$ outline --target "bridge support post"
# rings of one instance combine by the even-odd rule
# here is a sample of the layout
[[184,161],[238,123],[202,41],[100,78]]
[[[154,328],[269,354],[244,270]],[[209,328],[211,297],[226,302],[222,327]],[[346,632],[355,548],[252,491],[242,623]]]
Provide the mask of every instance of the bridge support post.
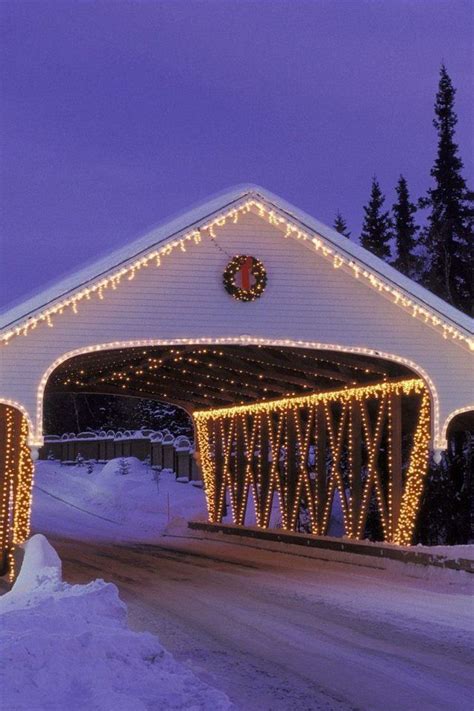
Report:
[[350,533],[351,537],[355,535],[356,529],[356,525],[360,515],[362,499],[362,422],[359,402],[353,399],[351,402],[349,415],[350,419],[349,458],[349,475],[351,487],[351,517],[352,529]]
[[317,530],[318,535],[322,533],[323,519],[327,493],[327,472],[326,453],[327,449],[326,424],[326,420],[322,405],[317,404],[315,415],[316,449],[316,457],[315,461],[316,469],[316,508]]
[[28,424],[24,415],[15,407],[0,403],[0,545],[2,574],[9,573],[10,577],[14,577],[14,564],[13,551],[15,546],[26,540],[30,532],[30,518],[32,491],[33,467],[33,455],[38,458],[38,447],[33,447],[31,451],[28,445]]
[[399,394],[390,394],[389,417],[389,428],[390,432],[389,443],[389,475],[392,479],[389,483],[389,523],[390,537],[392,538],[397,527],[401,507],[403,490],[402,469],[402,423],[401,398]]

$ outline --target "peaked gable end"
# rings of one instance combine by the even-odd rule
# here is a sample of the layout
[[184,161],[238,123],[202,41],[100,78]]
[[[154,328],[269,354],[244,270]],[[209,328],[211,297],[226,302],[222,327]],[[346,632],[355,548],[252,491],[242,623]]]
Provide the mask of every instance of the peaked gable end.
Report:
[[[318,223],[307,225],[310,218],[290,207],[259,189],[247,191],[231,200],[222,197],[222,209],[216,209],[216,200],[212,204],[214,212],[209,215],[207,203],[199,210],[186,216],[186,227],[170,234],[171,224],[158,231],[157,239],[146,247],[146,237],[138,243],[142,249],[117,264],[117,256],[112,255],[109,268],[99,273],[93,271],[89,278],[83,277],[77,288],[71,288],[64,294],[59,287],[59,295],[42,304],[40,296],[29,312],[8,324],[10,314],[6,314],[7,324],[0,336],[0,342],[7,343],[15,336],[24,335],[39,327],[52,326],[54,320],[67,311],[77,312],[85,302],[93,298],[104,300],[108,290],[118,290],[123,282],[133,280],[140,270],[152,267],[158,268],[165,264],[169,256],[177,251],[184,252],[199,245],[205,240],[218,241],[219,233],[228,224],[236,224],[246,215],[251,213],[276,228],[284,239],[296,240],[328,262],[332,268],[343,272],[374,290],[415,318],[435,329],[440,335],[472,350],[474,346],[472,332],[467,326],[467,318],[421,288],[363,249],[350,243],[332,230]],[[412,292],[424,292],[421,298]],[[406,283],[416,289],[407,290]],[[156,233],[150,233],[151,241]]]

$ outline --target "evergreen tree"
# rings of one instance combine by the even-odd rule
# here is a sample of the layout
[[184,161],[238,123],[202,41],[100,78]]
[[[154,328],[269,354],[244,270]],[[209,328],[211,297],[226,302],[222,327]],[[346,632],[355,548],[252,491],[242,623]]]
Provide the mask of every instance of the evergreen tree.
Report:
[[155,400],[140,399],[117,395],[53,393],[46,398],[45,407],[45,429],[48,434],[61,434],[65,432],[79,432],[83,430],[90,431],[150,428],[158,430],[168,428],[173,435],[184,434],[193,437],[193,424],[185,411],[168,403],[162,403]]
[[393,222],[396,246],[396,258],[392,263],[395,268],[411,278],[416,278],[420,260],[414,253],[414,248],[416,244],[416,234],[419,228],[415,225],[414,215],[416,211],[416,207],[410,200],[406,179],[401,175],[396,188],[397,197],[397,201],[393,206]]
[[372,183],[370,199],[368,203],[364,208],[365,215],[361,235],[361,245],[377,256],[383,259],[390,259],[390,252],[389,241],[391,238],[391,221],[388,212],[383,212],[383,208],[385,197],[382,193],[377,179],[374,176]]
[[350,238],[350,233],[348,229],[347,224],[345,220],[339,211],[338,211],[333,225],[334,229],[345,237]]
[[121,475],[128,475],[130,472],[130,463],[127,458],[122,457],[118,461],[118,468],[115,473]]
[[436,97],[434,125],[438,134],[438,145],[437,156],[431,172],[434,184],[420,205],[429,208],[428,224],[423,233],[423,241],[427,249],[427,267],[423,276],[424,285],[446,301],[467,312],[472,308],[474,277],[473,255],[474,229],[472,206],[472,195],[469,191],[462,173],[463,165],[455,139],[455,127],[457,123],[457,116],[454,110],[455,89],[444,65],[442,65],[438,90]]
[[474,451],[474,436],[470,431],[452,433],[448,443],[448,447],[438,465],[431,459],[421,501],[414,542],[429,545],[444,545],[467,544],[473,540],[474,532],[472,513],[472,498]]

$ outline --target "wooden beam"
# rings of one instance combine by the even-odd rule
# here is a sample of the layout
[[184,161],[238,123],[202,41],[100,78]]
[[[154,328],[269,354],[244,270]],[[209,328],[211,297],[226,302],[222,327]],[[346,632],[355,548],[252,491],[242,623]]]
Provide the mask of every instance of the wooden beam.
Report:
[[245,449],[245,443],[243,419],[245,415],[236,418],[236,429],[235,436],[236,454],[234,463],[235,469],[234,476],[236,497],[237,503],[236,507],[238,520],[235,522],[240,525],[244,525],[246,510],[247,499],[246,482],[246,471],[247,461]]
[[287,494],[286,498],[287,514],[287,518],[291,530],[297,530],[297,524],[299,516],[299,502],[296,501],[296,495],[298,476],[299,472],[297,462],[297,450],[296,446],[297,442],[296,425],[295,419],[298,415],[297,410],[288,410],[286,414],[286,487]]
[[[160,371],[165,364],[182,354],[191,350],[192,346],[177,346],[166,351],[156,353],[148,352],[145,358],[143,352],[136,354],[137,358],[130,357],[127,361],[126,357],[120,367],[115,364],[117,363],[109,364],[107,368],[95,374],[86,382],[93,384],[100,382],[102,378],[108,378],[112,370],[128,368],[133,364],[134,368],[146,369],[148,374],[155,374]],[[150,363],[149,358],[153,358],[160,361],[159,368],[150,368]],[[84,369],[79,363],[78,369]],[[130,354],[132,357],[134,354]]]
[[267,415],[264,413],[259,416],[260,420],[259,424],[260,430],[260,475],[261,479],[260,484],[260,512],[261,520],[260,525],[264,524],[268,527],[269,523],[264,521],[266,513],[265,506],[269,492],[270,480],[269,482],[270,470],[270,463],[269,459],[270,453],[269,428]]
[[365,360],[359,356],[348,353],[337,351],[324,351],[320,352],[316,351],[316,353],[324,353],[324,358],[331,362],[331,358],[332,358],[350,368],[356,368],[363,371],[367,370],[367,369],[373,373],[384,376],[385,375],[389,376],[389,371],[382,366],[386,361],[381,360],[374,363],[374,360]]
[[[390,394],[391,399],[389,408],[390,420],[389,456],[391,456],[391,473],[392,483],[391,509],[389,516],[391,523],[390,537],[392,537],[396,529],[400,512],[403,491],[402,468],[402,427],[401,396],[397,394]],[[391,505],[389,500],[388,505]]]
[[[192,363],[186,365],[186,375],[194,376],[198,375],[198,378],[192,378],[192,382],[196,382],[200,378],[205,385],[216,382],[215,388],[219,389],[224,388],[224,392],[242,393],[245,387],[245,394],[256,399],[262,398],[262,393],[249,387],[245,386],[241,380],[242,376],[236,375],[232,378],[235,382],[232,384],[227,380],[220,380],[214,372],[215,367],[199,367]],[[170,373],[170,377],[174,378],[179,382],[189,382],[189,378],[183,378],[183,374],[177,370],[170,369],[165,372]]]
[[[285,395],[289,392],[290,388],[281,383],[286,383],[297,386],[305,392],[311,392],[311,387],[308,380],[283,373],[269,367],[251,360],[242,356],[235,356],[232,360],[222,357],[218,357],[214,362],[212,367],[221,369],[232,372],[238,369],[240,364],[245,373],[249,377],[256,377],[260,379],[261,374],[265,376],[260,380],[267,387],[276,393]],[[245,377],[237,373],[235,377]]]
[[316,455],[315,459],[316,469],[316,515],[318,526],[318,534],[324,533],[322,526],[327,495],[327,473],[326,469],[327,445],[326,420],[323,405],[321,404],[316,407],[315,414],[316,446]]
[[[123,381],[103,382],[103,377],[96,379],[96,383],[88,382],[83,387],[88,390],[92,385],[103,391],[108,387],[117,388],[121,391],[129,390],[140,391],[140,385],[144,391],[163,391],[167,389],[176,390],[184,390],[189,393],[196,393],[195,403],[198,397],[202,404],[209,404],[213,399],[225,404],[233,404],[243,398],[248,400],[259,399],[264,395],[260,392],[246,387],[244,391],[242,384],[231,385],[227,383],[220,384],[216,383],[216,378],[206,371],[196,369],[191,363],[188,369],[190,377],[184,377],[178,370],[162,370],[143,373],[143,375],[130,375],[130,382],[124,384],[126,388],[121,387]],[[198,379],[195,375],[201,375],[202,387],[198,389]],[[73,386],[73,391],[84,392],[83,388]],[[209,398],[201,398],[204,392],[209,394]]]
[[[338,371],[320,368],[311,364],[309,368],[303,365],[301,355],[294,353],[294,360],[290,360],[284,356],[278,355],[278,350],[274,353],[269,351],[266,347],[258,350],[258,359],[283,370],[288,369],[294,370],[297,369],[308,378],[324,377],[346,383],[350,383],[353,379],[349,378]],[[255,355],[256,350],[249,347],[249,355],[252,351]],[[239,353],[235,353],[235,357],[239,357]],[[307,383],[306,379],[301,381]],[[234,350],[231,351],[234,356]],[[299,377],[293,375],[292,377]]]
[[350,448],[349,454],[351,466],[350,472],[351,480],[351,502],[353,526],[354,530],[350,533],[355,534],[356,524],[359,518],[362,498],[362,425],[360,407],[359,402],[353,398],[350,404],[350,408],[349,417],[351,418],[350,423],[352,434],[352,438],[349,444]]

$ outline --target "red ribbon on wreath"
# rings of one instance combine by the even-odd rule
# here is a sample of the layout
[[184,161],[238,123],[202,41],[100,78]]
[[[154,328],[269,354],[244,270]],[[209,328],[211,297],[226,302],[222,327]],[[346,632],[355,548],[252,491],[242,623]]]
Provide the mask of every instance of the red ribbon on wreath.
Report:
[[[267,278],[266,271],[261,261],[252,256],[246,255],[237,255],[228,263],[223,275],[223,282],[226,289],[235,299],[246,302],[253,301],[261,296],[267,284]],[[241,284],[236,283],[237,273],[240,277],[238,280]]]

